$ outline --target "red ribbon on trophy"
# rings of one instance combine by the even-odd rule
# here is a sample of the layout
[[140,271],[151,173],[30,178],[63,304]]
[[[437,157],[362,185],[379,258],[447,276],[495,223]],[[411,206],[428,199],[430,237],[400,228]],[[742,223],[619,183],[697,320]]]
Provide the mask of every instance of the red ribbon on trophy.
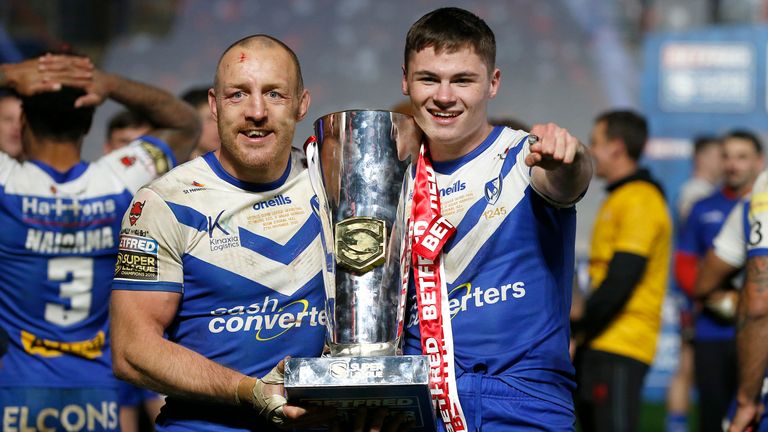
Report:
[[443,269],[441,252],[446,242],[456,231],[455,227],[441,215],[439,190],[426,146],[422,145],[417,164],[409,232],[412,246],[412,264],[417,301],[422,351],[429,358],[430,378],[430,389],[435,408],[448,432],[466,431],[466,422],[459,402],[455,375],[451,322],[448,306],[448,295],[445,281],[442,277]]

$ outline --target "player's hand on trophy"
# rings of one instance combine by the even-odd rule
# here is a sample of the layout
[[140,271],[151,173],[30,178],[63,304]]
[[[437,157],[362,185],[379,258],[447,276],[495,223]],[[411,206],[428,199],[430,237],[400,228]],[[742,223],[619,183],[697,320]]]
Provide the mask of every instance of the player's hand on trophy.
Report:
[[412,420],[410,420],[402,413],[392,414],[384,408],[368,409],[365,407],[359,407],[352,420],[351,418],[349,423],[338,420],[331,424],[330,432],[405,432],[410,430],[412,426]]
[[565,165],[573,163],[576,159],[583,151],[583,146],[580,145],[578,140],[569,133],[567,129],[560,127],[553,123],[537,124],[532,127],[530,133],[528,140],[530,147],[530,152],[526,157],[525,161],[526,165],[531,167],[538,166],[546,170],[553,170]]
[[321,407],[303,407],[288,404],[284,393],[284,365],[287,358],[280,361],[268,374],[261,378],[244,377],[237,386],[236,395],[237,404],[249,405],[261,416],[265,418],[271,423],[282,428],[292,428],[324,425],[329,423],[335,415],[335,410]]
[[0,83],[13,89],[22,96],[30,96],[34,94],[60,90],[63,85],[74,87],[83,88],[91,83],[93,78],[94,67],[90,59],[80,56],[45,54],[45,55],[18,63],[4,65],[0,72]]

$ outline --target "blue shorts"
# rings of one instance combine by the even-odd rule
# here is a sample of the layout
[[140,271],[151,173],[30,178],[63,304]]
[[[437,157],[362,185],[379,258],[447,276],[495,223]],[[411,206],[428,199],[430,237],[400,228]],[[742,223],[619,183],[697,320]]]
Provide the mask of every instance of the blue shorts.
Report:
[[[458,377],[457,384],[461,404],[467,424],[467,431],[575,431],[575,414],[571,409],[534,397],[515,388],[496,377],[482,374],[466,373]],[[438,431],[444,432],[443,424],[438,421]]]
[[49,430],[64,431],[68,430],[109,431],[120,432],[116,388],[79,388],[75,389],[7,387],[0,389],[0,405],[3,430]]

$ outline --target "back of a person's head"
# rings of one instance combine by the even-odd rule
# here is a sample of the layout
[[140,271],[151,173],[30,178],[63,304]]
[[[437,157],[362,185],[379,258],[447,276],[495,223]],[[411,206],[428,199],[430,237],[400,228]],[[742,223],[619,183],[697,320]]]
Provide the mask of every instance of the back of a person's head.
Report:
[[737,139],[746,141],[750,142],[753,146],[755,150],[758,155],[763,155],[763,147],[761,141],[757,135],[745,129],[735,129],[730,131],[723,137],[723,141],[726,141],[730,139]]
[[107,130],[107,137],[108,139],[115,130],[129,128],[141,128],[150,126],[150,122],[146,117],[141,114],[131,110],[123,110],[111,117],[108,123]]
[[635,111],[629,110],[615,110],[602,113],[596,117],[595,123],[605,122],[606,127],[605,132],[607,140],[618,139],[624,143],[628,155],[632,160],[636,161],[640,159],[646,143],[648,135],[648,130],[647,123],[644,117]]
[[41,93],[30,96],[22,96],[22,109],[28,126],[38,138],[46,138],[61,141],[76,141],[81,139],[90,129],[95,108],[94,106],[75,108],[75,101],[86,93],[82,89],[64,86],[58,91]]
[[445,7],[433,11],[425,15],[412,25],[407,35],[404,53],[404,62],[406,69],[411,55],[432,46],[436,53],[447,52],[451,53],[469,47],[483,60],[487,67],[490,75],[495,68],[496,46],[494,33],[484,21],[476,15],[466,10],[455,7]]
[[210,87],[194,87],[187,90],[181,95],[181,99],[188,103],[194,107],[197,108],[204,105],[207,106],[208,104],[208,91]]

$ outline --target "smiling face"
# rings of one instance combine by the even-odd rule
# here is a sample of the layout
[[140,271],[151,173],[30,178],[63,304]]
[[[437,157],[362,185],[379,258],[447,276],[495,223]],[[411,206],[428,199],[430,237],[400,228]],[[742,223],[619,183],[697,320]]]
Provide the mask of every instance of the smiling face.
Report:
[[263,37],[255,37],[233,47],[226,52],[218,65],[215,87],[209,94],[209,103],[212,112],[217,121],[221,145],[218,155],[224,169],[238,179],[251,182],[264,183],[276,180],[284,173],[289,157],[296,124],[306,115],[310,100],[308,91],[303,89],[299,81],[299,71],[290,53],[276,42]]
[[432,154],[436,160],[448,160],[460,157],[468,153],[482,143],[492,129],[487,119],[487,104],[497,93],[500,81],[500,72],[496,67],[490,74],[485,62],[468,46],[453,51],[445,50],[438,52],[431,45],[419,51],[411,54],[403,75],[402,88],[404,94],[409,95],[414,109],[414,116],[417,123],[424,132]]

